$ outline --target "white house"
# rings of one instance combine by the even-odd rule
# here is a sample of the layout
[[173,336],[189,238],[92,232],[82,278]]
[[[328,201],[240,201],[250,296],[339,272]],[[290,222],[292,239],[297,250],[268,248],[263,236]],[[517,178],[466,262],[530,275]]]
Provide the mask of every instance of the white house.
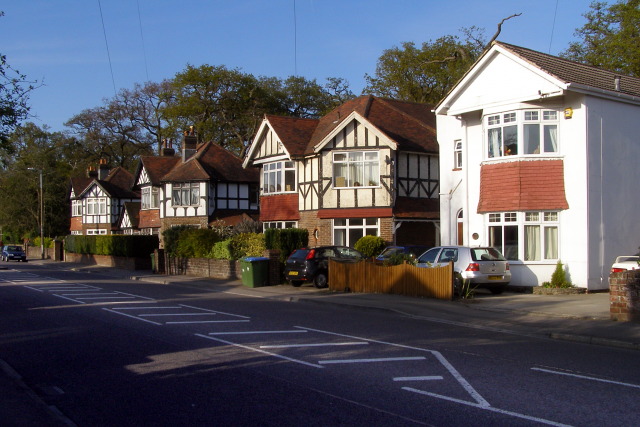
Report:
[[640,222],[634,220],[640,209],[640,201],[635,188],[640,180],[640,80],[505,43],[495,42],[436,107],[438,141],[440,145],[440,195],[441,237],[443,244],[490,245],[499,248],[511,262],[512,286],[537,286],[549,280],[558,260],[564,264],[569,278],[574,285],[592,290],[607,289],[609,269],[616,256],[636,253],[640,244]]

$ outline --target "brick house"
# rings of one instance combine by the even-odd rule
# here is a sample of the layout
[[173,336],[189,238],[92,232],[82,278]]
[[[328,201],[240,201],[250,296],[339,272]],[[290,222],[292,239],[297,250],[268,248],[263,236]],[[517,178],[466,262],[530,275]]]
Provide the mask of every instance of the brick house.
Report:
[[378,98],[373,96],[362,96],[342,104],[320,119],[306,119],[266,115],[253,140],[243,164],[245,168],[260,168],[260,219],[266,228],[302,227],[309,231],[311,246],[332,244],[352,246],[362,235],[378,235],[389,243],[436,245],[439,237],[439,188],[438,145],[436,139],[435,116],[427,105]]
[[514,286],[537,286],[549,280],[558,260],[564,264],[570,280],[577,286],[590,290],[607,289],[609,268],[616,256],[635,254],[640,246],[640,224],[635,218],[640,207],[635,188],[640,176],[637,160],[640,156],[638,137],[640,133],[640,78],[626,76],[501,42],[495,42],[436,107],[438,141],[440,145],[441,237],[443,244],[488,245],[499,248],[510,261]]

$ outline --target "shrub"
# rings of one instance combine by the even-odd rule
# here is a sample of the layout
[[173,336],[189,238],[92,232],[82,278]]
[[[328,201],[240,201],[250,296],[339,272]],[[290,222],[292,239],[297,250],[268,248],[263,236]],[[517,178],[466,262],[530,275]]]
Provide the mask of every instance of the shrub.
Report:
[[232,230],[232,234],[260,233],[262,232],[262,223],[259,221],[255,221],[249,218],[243,218],[239,223],[234,226]]
[[380,254],[384,249],[386,245],[385,240],[378,236],[364,236],[355,243],[354,248],[360,252],[366,257],[374,257]]
[[308,246],[309,232],[305,229],[294,228],[282,229],[273,229],[267,229],[264,234],[265,238],[265,245],[266,249],[275,249],[280,250],[280,262],[284,263],[293,250]]
[[391,266],[398,265],[405,263],[416,266],[418,260],[410,254],[406,253],[396,253],[391,255],[388,259],[384,260],[383,265],[387,266]]
[[179,236],[175,253],[176,256],[186,258],[202,258],[207,256],[211,251],[216,242],[220,241],[219,236],[215,230],[209,229],[191,229],[182,231]]
[[543,287],[552,288],[571,288],[572,286],[571,282],[566,279],[566,273],[561,262],[562,261],[558,261],[555,269],[552,274],[550,282],[543,282]]
[[218,259],[224,259],[229,260],[233,259],[231,249],[231,239],[228,239],[221,241],[214,244],[212,249],[208,256],[209,258]]
[[178,241],[181,233],[187,230],[192,229],[192,227],[185,225],[181,225],[179,226],[175,226],[167,229],[162,232],[163,239],[165,252],[170,256],[176,256],[176,252],[178,247]]
[[108,235],[96,236],[70,235],[65,237],[64,242],[65,252],[84,254],[104,255],[130,257],[148,257],[159,245],[158,237],[146,235]]
[[231,239],[230,248],[232,259],[238,259],[250,256],[261,256],[266,248],[265,243],[264,235],[256,233],[243,233],[234,235]]

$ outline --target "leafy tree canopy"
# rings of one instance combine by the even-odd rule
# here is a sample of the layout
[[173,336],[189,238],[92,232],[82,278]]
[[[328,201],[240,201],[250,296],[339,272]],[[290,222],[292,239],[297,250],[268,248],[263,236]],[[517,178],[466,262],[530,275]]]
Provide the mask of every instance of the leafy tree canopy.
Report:
[[367,85],[363,92],[380,96],[415,102],[434,104],[441,100],[480,55],[483,51],[485,44],[483,31],[475,27],[461,30],[464,36],[462,40],[457,36],[448,35],[441,37],[434,41],[424,42],[421,47],[417,47],[414,42],[404,42],[401,47],[395,47],[385,50],[378,60],[375,75],[365,75]]
[[640,76],[640,51],[638,47],[640,43],[640,0],[621,0],[611,6],[604,2],[594,1],[590,6],[590,11],[583,15],[588,22],[574,33],[582,40],[570,44],[568,49],[561,54],[562,57],[628,75]]

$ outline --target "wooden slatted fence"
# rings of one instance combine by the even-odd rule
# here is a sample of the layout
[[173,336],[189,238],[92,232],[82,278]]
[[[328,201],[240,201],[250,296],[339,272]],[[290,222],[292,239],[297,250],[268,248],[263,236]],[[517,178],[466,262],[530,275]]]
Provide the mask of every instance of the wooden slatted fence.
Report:
[[363,261],[357,263],[341,262],[330,259],[329,264],[329,288],[334,291],[343,291],[347,290],[358,293],[386,293],[418,297],[425,297],[449,300],[453,298],[453,263],[445,267],[421,268],[408,264],[393,266],[378,265],[371,262]]

